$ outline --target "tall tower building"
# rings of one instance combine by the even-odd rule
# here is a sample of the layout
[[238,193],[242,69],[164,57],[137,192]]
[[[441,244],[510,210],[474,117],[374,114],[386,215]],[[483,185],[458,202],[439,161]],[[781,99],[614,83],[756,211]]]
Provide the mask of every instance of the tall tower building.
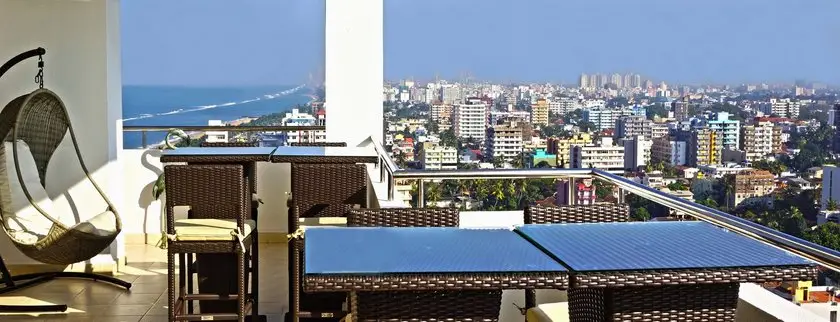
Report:
[[590,84],[589,80],[589,76],[586,74],[581,74],[579,80],[579,87],[582,88],[587,88],[591,87]]
[[619,74],[615,73],[611,75],[610,79],[610,83],[614,84],[615,85],[619,88],[623,87],[622,86],[622,76]]

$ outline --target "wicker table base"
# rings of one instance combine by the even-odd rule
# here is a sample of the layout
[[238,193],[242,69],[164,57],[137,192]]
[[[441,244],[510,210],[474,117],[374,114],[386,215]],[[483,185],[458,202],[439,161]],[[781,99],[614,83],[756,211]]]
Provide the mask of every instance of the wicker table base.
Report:
[[611,288],[586,288],[569,290],[569,313],[571,321],[599,322],[616,321],[735,321],[739,284],[735,283],[718,284],[647,286]]

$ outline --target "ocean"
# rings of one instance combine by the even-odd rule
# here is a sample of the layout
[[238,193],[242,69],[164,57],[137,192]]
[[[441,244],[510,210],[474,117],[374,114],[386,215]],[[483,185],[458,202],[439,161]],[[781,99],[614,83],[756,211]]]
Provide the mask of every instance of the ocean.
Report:
[[[254,117],[291,110],[296,104],[305,104],[311,100],[312,91],[302,85],[294,86],[274,86],[223,88],[175,87],[171,86],[123,86],[123,126],[152,126],[207,125],[209,120],[231,121],[244,117]],[[124,132],[124,148],[138,148],[142,146],[141,132]],[[166,132],[147,132],[147,144],[161,142],[165,136]]]

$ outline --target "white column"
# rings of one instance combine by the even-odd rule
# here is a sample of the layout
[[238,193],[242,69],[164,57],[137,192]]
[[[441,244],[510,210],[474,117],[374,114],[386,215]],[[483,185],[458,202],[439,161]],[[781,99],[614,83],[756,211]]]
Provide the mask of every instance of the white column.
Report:
[[[0,63],[22,52],[39,47],[45,47],[45,87],[55,92],[66,104],[87,167],[118,208],[122,203],[122,177],[118,172],[117,153],[121,148],[121,127],[117,120],[122,118],[121,94],[119,0],[61,1],[27,0],[0,0]],[[47,179],[48,191],[52,198],[68,192],[78,210],[78,220],[85,220],[103,211],[105,205],[85,182],[67,138],[53,158]],[[33,81],[37,68],[37,59],[18,64],[0,80],[0,108],[15,97],[28,93],[37,88]],[[0,234],[0,252],[9,264],[32,263],[14,249],[4,234]],[[91,260],[94,264],[107,262],[123,253],[121,246],[113,246],[111,255]]]
[[383,28],[383,0],[326,0],[325,51],[325,79],[327,122],[327,140],[347,142],[349,146],[355,146],[372,136],[382,144],[383,132],[383,106],[382,102],[384,75]]

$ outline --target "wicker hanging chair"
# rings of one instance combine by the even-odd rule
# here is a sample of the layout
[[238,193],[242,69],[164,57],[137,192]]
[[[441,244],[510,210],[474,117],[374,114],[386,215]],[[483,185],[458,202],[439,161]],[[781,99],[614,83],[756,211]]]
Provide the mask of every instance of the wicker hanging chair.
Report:
[[[55,93],[43,88],[43,61],[39,61],[38,79],[41,88],[13,100],[0,111],[0,136],[3,140],[0,151],[0,184],[5,185],[0,197],[0,213],[3,229],[17,249],[30,258],[47,264],[68,265],[88,260],[108,249],[120,232],[122,224],[115,207],[92,178],[84,162],[65,105]],[[51,204],[47,208],[44,199],[47,183],[47,169],[57,149],[68,134],[72,142],[77,160],[57,160],[65,168],[77,162],[87,179],[107,206],[105,211],[84,222],[72,223],[63,222],[58,218],[67,218],[66,214],[56,214]],[[6,287],[0,288],[0,294],[59,277],[87,278],[109,282],[129,289],[131,284],[112,277],[88,273],[58,272],[11,277],[0,255],[0,272]],[[0,311],[64,311],[66,306],[0,306]],[[0,77],[12,66],[27,58],[45,55],[45,50],[40,48],[19,55],[0,67]],[[22,225],[10,228],[10,223],[20,223],[22,219],[41,223],[32,231],[22,231]],[[15,195],[22,198],[23,194],[29,205],[21,200],[9,202]],[[9,162],[10,153],[14,163]]]

